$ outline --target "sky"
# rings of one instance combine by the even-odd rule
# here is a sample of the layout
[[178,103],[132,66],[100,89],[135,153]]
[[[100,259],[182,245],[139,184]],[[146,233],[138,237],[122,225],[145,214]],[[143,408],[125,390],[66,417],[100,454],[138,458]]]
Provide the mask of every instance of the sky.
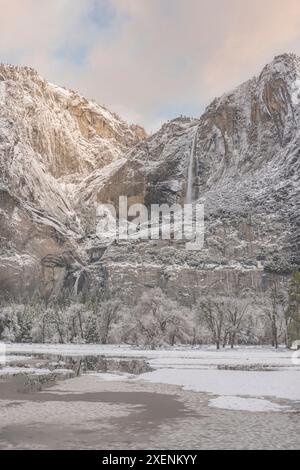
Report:
[[0,62],[31,66],[49,81],[75,90],[116,112],[124,119],[143,125],[149,133],[157,130],[162,123],[179,115],[200,116],[211,100],[260,72],[263,66],[272,60],[274,56],[286,52],[300,53],[300,0],[50,0],[0,0]]

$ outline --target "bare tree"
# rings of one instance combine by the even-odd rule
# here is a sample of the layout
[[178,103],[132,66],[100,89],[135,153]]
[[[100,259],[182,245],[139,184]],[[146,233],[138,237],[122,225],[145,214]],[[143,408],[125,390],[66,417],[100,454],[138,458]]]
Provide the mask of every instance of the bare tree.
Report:
[[220,298],[207,297],[199,302],[199,314],[201,319],[202,317],[204,321],[212,336],[212,338],[218,350],[219,349],[224,339],[226,332],[225,328],[226,322],[224,305],[224,301]]
[[234,347],[237,337],[243,326],[243,321],[246,315],[249,305],[247,301],[243,299],[222,296],[210,297],[203,298],[198,304],[198,310],[200,318],[204,323],[210,332],[214,343],[219,350],[221,346],[225,347],[228,341],[232,349]]
[[[286,293],[280,284],[274,280],[270,289],[259,302],[270,325],[272,346],[277,349],[279,344],[279,337],[283,330],[283,326],[287,329],[288,323],[288,318],[286,315],[287,302],[286,297]],[[287,333],[285,330],[285,340],[287,343]]]
[[100,329],[100,338],[101,344],[106,344],[108,340],[109,334],[113,323],[116,321],[120,307],[120,303],[117,301],[107,301],[100,305],[99,327]]
[[148,348],[154,349],[159,346],[166,344],[173,346],[177,342],[181,344],[190,342],[193,335],[193,328],[195,327],[194,314],[191,309],[180,306],[177,302],[166,297],[162,290],[158,288],[145,292],[140,300],[130,313],[128,312],[125,317],[126,324],[123,329],[125,333],[125,340]]
[[225,313],[226,317],[226,332],[228,336],[230,346],[233,350],[236,340],[237,336],[240,332],[243,325],[243,321],[247,313],[249,307],[249,303],[243,299],[238,299],[230,299],[224,302]]

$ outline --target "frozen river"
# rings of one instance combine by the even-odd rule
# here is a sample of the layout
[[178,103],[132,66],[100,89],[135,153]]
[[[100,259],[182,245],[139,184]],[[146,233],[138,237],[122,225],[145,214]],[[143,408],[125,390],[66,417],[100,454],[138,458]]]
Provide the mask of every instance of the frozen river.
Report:
[[[144,351],[122,346],[70,345],[7,345],[8,359],[1,372],[3,377],[0,383],[0,448],[87,448],[111,449],[140,448],[183,448],[187,449],[220,448],[300,448],[300,367],[297,354],[283,348],[276,351],[266,348],[246,348],[231,350],[216,351],[210,348],[196,349],[181,348],[155,351]],[[60,358],[105,357],[114,361],[122,359],[143,359],[153,369],[139,375],[118,370],[105,372],[88,371],[77,377],[55,383],[38,392],[20,393],[15,381],[16,374],[22,370],[22,363],[35,358],[36,354]],[[47,373],[47,368],[31,367],[31,374]]]

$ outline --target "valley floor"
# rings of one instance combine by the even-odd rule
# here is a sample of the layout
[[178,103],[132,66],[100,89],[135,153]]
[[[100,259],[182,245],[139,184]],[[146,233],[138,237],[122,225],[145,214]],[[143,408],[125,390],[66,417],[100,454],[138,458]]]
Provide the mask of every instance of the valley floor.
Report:
[[[0,448],[70,449],[74,448],[91,449],[242,449],[296,449],[300,447],[300,355],[282,348],[276,351],[268,348],[246,348],[216,351],[211,348],[181,348],[153,351],[143,351],[128,347],[81,345],[13,345],[7,345],[8,361],[0,372]],[[87,372],[80,376],[61,381],[40,391],[19,392],[16,380],[19,372],[24,369],[16,366],[16,357],[18,362],[27,361],[38,353],[63,357],[90,356],[97,355],[114,358],[144,358],[154,370],[140,375],[117,372]],[[32,368],[31,374],[39,374],[41,370]]]

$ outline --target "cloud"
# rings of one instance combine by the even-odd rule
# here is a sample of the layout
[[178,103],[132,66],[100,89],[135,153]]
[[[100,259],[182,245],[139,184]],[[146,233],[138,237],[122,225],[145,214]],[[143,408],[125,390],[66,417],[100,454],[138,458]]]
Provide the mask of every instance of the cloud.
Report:
[[263,0],[137,0],[52,0],[48,3],[37,0],[0,0],[0,8],[5,14],[0,17],[0,53],[4,60],[33,66],[48,79],[73,88],[118,112],[127,119],[140,122],[150,129],[155,129],[162,121],[180,114],[199,115],[209,100],[253,75],[276,54],[288,51],[300,52],[300,5],[298,0]]
[[249,78],[255,73],[259,72],[261,68],[277,54],[293,51],[300,54],[299,30],[300,22],[300,3],[296,0],[289,0],[283,4],[282,0],[252,0],[252,2],[246,2],[234,0],[231,4],[230,29],[224,35],[220,46],[215,48],[212,52],[211,58],[208,62],[202,77],[204,85],[210,94],[219,94],[227,88]]

